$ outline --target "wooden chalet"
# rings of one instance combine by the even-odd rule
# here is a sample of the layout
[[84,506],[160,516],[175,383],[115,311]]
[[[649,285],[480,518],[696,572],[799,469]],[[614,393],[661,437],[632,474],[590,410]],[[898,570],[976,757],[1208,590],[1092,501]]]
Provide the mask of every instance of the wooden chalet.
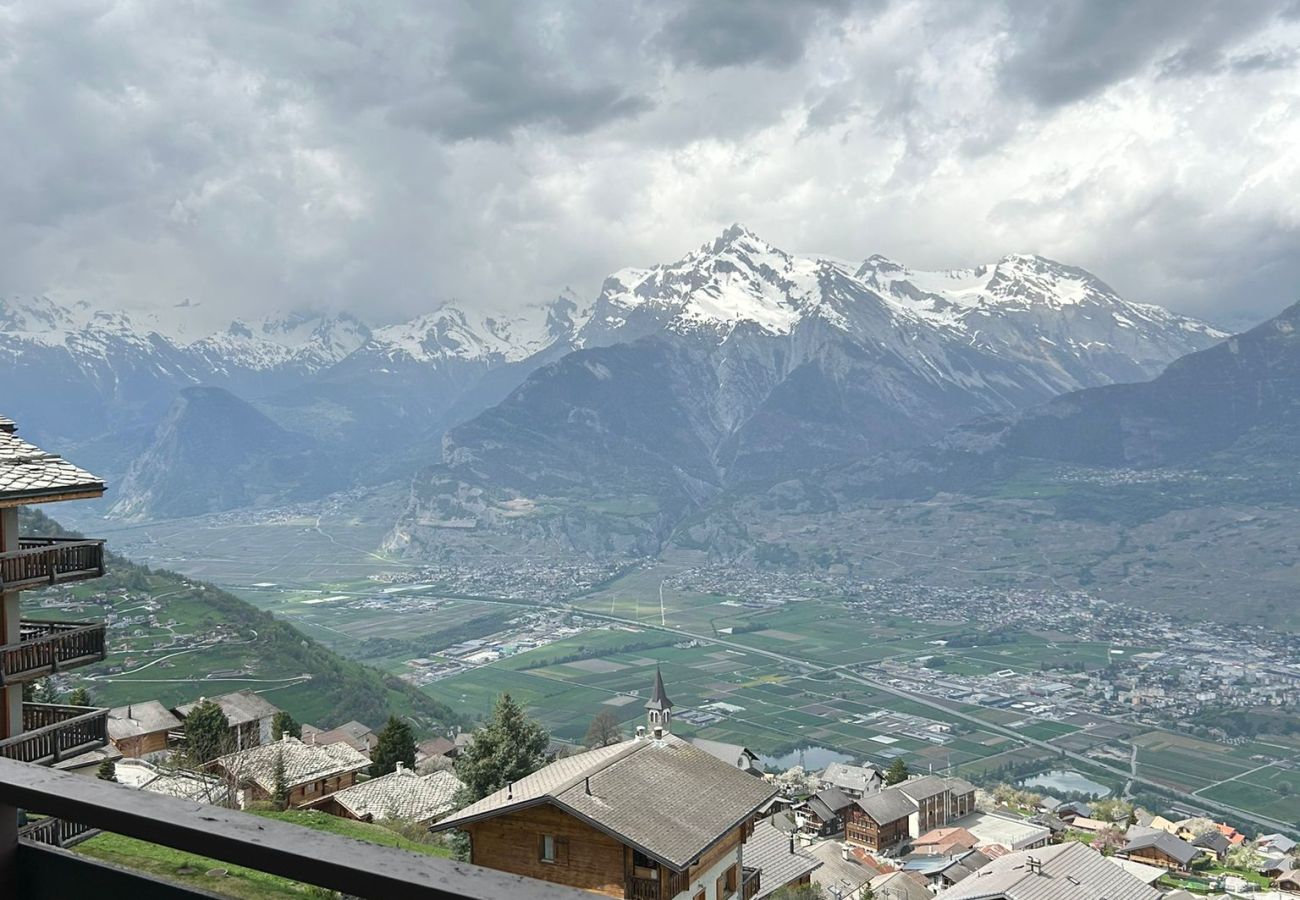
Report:
[[181,722],[175,715],[158,701],[146,701],[111,709],[108,716],[108,735],[113,745],[123,757],[138,758],[167,750],[169,746],[169,735],[181,727]]
[[227,745],[233,752],[271,743],[272,739],[272,722],[279,709],[253,691],[245,690],[211,698],[205,698],[177,707],[173,711],[181,720],[185,719],[196,705],[210,699],[220,706],[228,724]]
[[336,816],[367,822],[378,822],[389,820],[426,825],[431,824],[454,809],[456,794],[464,785],[452,772],[442,771],[420,776],[399,762],[394,772],[341,789],[307,805]]
[[237,788],[240,805],[244,807],[253,802],[272,800],[276,789],[276,769],[282,762],[284,784],[288,791],[288,805],[295,808],[310,804],[356,783],[356,776],[370,767],[370,759],[343,742],[325,745],[311,745],[291,736],[285,736],[279,741],[263,744],[217,758],[212,766]]
[[1116,854],[1122,857],[1171,870],[1187,871],[1201,853],[1200,849],[1167,832],[1157,831],[1153,833],[1144,834],[1126,843]]
[[975,787],[961,778],[926,775],[911,779],[861,798],[849,809],[846,821],[846,839],[874,851],[888,849],[948,824],[975,811]]
[[804,822],[804,830],[821,837],[844,837],[846,817],[856,801],[836,788],[830,787],[822,790],[808,798],[797,810]]
[[645,900],[722,900],[729,897],[751,900],[761,891],[761,872],[745,863],[743,844],[753,831],[758,810],[777,792],[767,783],[671,734],[672,704],[657,673],[654,693],[646,705],[649,728],[641,727],[633,739],[558,760],[432,826],[435,831],[459,828],[470,837],[471,863],[578,888],[607,896]]

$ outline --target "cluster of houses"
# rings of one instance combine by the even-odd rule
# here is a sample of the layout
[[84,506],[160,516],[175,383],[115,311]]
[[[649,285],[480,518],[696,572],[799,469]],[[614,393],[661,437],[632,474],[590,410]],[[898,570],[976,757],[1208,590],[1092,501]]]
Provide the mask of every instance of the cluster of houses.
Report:
[[[301,739],[287,735],[274,739],[273,723],[280,710],[256,692],[242,691],[211,698],[224,713],[228,730],[224,743],[228,750],[202,772],[167,764],[185,739],[185,720],[201,700],[169,708],[154,699],[109,710],[107,745],[56,763],[55,768],[94,775],[106,759],[113,762],[116,781],[139,789],[213,804],[245,806],[274,799],[279,780],[290,808],[318,810],[338,816],[369,822],[391,819],[429,825],[452,810],[461,781],[444,768],[421,775],[399,763],[397,771],[375,778],[366,778],[379,735],[363,723],[351,721],[329,730],[303,724]],[[437,739],[423,745],[417,763],[437,755],[454,756],[464,743]]]

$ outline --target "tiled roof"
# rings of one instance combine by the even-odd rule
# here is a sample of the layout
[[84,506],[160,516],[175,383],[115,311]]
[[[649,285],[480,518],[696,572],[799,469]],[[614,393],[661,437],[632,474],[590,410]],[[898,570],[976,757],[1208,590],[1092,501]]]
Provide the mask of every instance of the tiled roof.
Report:
[[179,728],[181,724],[180,720],[158,701],[145,701],[111,709],[108,718],[108,730],[110,739],[115,741],[141,735]]
[[760,889],[753,900],[761,900],[787,885],[797,881],[823,865],[821,861],[800,848],[793,847],[791,836],[779,830],[767,819],[756,824],[753,832],[743,845],[742,855],[745,867],[760,869]]
[[105,485],[101,479],[63,459],[21,439],[9,431],[0,430],[0,504],[13,506],[15,502],[39,502],[42,497],[72,493],[98,495],[104,491]]
[[[1011,853],[993,860],[974,874],[938,895],[941,900],[1103,900],[1159,900],[1161,893],[1111,863],[1100,854],[1080,842],[1068,842],[1063,844]],[[1037,872],[1030,869],[1031,859],[1042,863]]]
[[463,787],[463,783],[451,772],[443,771],[421,776],[409,769],[404,768],[387,775],[365,781],[331,795],[333,799],[358,818],[379,821],[387,819],[421,823],[428,822],[453,809],[455,793]]
[[[230,726],[235,727],[273,716],[281,710],[277,707],[265,700],[259,695],[251,691],[242,691],[207,699],[220,705]],[[176,707],[176,712],[184,718],[201,700]]]
[[370,760],[343,742],[324,745],[308,745],[295,738],[287,736],[278,741],[254,747],[217,758],[216,763],[242,781],[252,781],[269,794],[275,790],[275,771],[278,759],[283,755],[285,784],[289,787],[350,772],[362,771],[370,766]]
[[777,792],[770,785],[668,733],[662,739],[638,738],[561,759],[473,804],[435,825],[437,831],[544,803],[553,804],[680,872],[737,824],[749,817]]
[[918,805],[897,789],[889,789],[862,798],[856,801],[858,807],[880,826],[906,817],[918,811]]

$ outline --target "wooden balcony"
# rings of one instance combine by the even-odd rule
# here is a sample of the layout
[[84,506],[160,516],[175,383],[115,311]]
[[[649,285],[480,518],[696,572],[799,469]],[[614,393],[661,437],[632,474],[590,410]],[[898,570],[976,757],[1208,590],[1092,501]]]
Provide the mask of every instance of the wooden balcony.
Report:
[[25,703],[22,714],[24,733],[0,741],[0,756],[17,761],[41,765],[50,764],[106,745],[108,741],[107,719],[109,710],[101,708]]
[[18,836],[22,840],[54,847],[69,848],[100,833],[98,829],[92,828],[79,823],[53,817],[46,817],[26,825],[19,830]]
[[103,623],[24,620],[20,624],[20,639],[18,643],[0,646],[0,684],[34,680],[59,671],[105,660],[105,627]]
[[103,541],[74,538],[39,537],[19,537],[19,550],[0,553],[0,591],[22,590],[66,582],[99,577],[105,573]]
[[761,875],[761,870],[748,867],[744,867],[741,888],[741,897],[745,900],[751,900],[759,892],[761,885],[760,877]]

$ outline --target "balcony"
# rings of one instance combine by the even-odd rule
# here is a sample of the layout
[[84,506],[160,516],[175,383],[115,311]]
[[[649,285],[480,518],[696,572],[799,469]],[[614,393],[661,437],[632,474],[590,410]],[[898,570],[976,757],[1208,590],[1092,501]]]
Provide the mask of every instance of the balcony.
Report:
[[108,738],[107,723],[109,710],[101,708],[24,703],[22,713],[24,733],[0,741],[0,756],[22,762],[43,765],[54,763],[106,745]]
[[72,538],[35,537],[20,537],[18,550],[0,553],[0,591],[22,590],[71,581],[100,577],[105,573],[103,541]]
[[62,670],[105,660],[105,627],[103,623],[24,620],[20,624],[20,643],[0,646],[0,683],[34,680]]
[[759,892],[761,885],[761,870],[755,868],[745,867],[743,870],[743,874],[741,886],[741,894],[742,900],[751,900]]
[[592,900],[586,892],[445,859],[369,844],[244,813],[138,791],[107,782],[0,759],[0,895],[36,900],[84,896],[130,897],[134,900],[177,900],[212,896],[16,836],[11,824],[17,808],[32,809],[91,828],[95,828],[363,898],[398,898],[414,900]]
[[34,843],[63,848],[69,848],[100,833],[98,829],[91,828],[78,823],[47,816],[21,828],[18,835],[21,840]]

